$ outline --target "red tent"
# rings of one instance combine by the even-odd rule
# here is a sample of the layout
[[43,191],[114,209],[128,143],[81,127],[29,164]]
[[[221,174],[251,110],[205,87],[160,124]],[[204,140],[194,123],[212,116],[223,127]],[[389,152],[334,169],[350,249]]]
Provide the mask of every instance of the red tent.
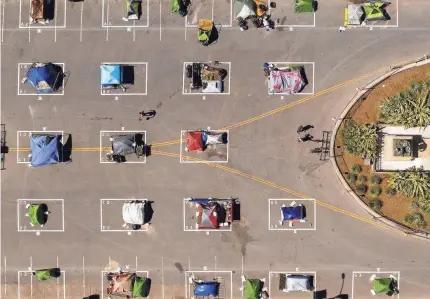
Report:
[[204,150],[204,146],[202,138],[202,132],[187,132],[187,147],[188,151],[202,151]]
[[198,207],[198,215],[197,220],[198,228],[201,229],[217,229],[218,227],[218,204],[208,205],[199,204]]

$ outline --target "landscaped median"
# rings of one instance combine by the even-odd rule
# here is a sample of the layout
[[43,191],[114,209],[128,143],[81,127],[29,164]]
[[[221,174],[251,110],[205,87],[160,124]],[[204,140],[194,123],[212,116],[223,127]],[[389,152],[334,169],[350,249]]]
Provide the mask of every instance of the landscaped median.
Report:
[[342,183],[348,190],[352,190],[352,196],[360,202],[372,215],[390,225],[411,232],[430,233],[430,71],[430,59],[425,57],[406,65],[393,67],[385,74],[372,82],[357,93],[336,121],[331,144],[331,160]]

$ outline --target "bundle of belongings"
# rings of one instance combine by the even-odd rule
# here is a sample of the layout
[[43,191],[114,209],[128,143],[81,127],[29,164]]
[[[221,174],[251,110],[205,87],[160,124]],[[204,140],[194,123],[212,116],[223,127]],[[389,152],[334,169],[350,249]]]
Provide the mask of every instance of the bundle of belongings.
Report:
[[250,20],[257,29],[263,26],[263,22],[265,19],[268,23],[270,17],[267,13],[268,7],[265,2],[256,0],[235,0],[235,12],[237,13],[236,18],[240,27],[246,30],[248,28],[246,20]]
[[297,66],[280,68],[270,65],[269,68],[269,80],[268,85],[269,93],[272,94],[280,93],[285,94],[293,94],[300,93],[303,89],[308,83],[303,66]]
[[203,63],[194,63],[186,65],[186,72],[187,78],[191,80],[190,86],[192,90],[201,89],[205,93],[222,93],[224,90],[224,86],[223,81],[227,75],[227,70],[207,64]]
[[389,2],[377,1],[367,1],[362,4],[351,4],[346,8],[345,19],[345,25],[366,25],[365,22],[384,21],[391,19],[386,11],[386,7],[390,4]]
[[46,23],[50,23],[48,22],[53,19],[52,12],[54,8],[54,4],[53,0],[31,0],[30,15],[30,19],[29,17],[30,24],[34,24],[37,23],[45,25]]

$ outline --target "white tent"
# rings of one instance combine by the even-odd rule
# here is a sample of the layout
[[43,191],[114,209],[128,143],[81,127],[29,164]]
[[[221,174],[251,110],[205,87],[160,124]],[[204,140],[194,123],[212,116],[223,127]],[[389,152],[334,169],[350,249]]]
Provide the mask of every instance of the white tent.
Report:
[[137,225],[143,225],[144,223],[144,213],[145,203],[143,202],[128,202],[124,203],[122,211],[123,217],[124,222],[128,224]]

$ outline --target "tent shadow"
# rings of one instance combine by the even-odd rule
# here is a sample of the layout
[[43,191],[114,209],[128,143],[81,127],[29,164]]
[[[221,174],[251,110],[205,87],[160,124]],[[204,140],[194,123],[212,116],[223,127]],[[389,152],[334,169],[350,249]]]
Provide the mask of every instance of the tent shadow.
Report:
[[123,76],[122,80],[123,84],[132,85],[134,85],[135,81],[135,77],[134,66],[132,65],[124,65],[122,66],[123,72],[122,76]]
[[320,291],[315,291],[314,293],[314,297],[312,298],[317,299],[327,299],[327,290],[318,290]]
[[92,295],[82,298],[85,299],[100,299],[100,295],[96,294]]
[[318,1],[313,1],[313,6],[314,12],[317,12],[318,8]]
[[45,0],[44,13],[44,17],[45,19],[54,20],[55,16],[55,11],[56,1],[54,0],[47,0],[46,2]]
[[150,222],[152,219],[154,212],[153,208],[152,207],[153,201],[147,201],[144,208],[144,223],[150,223]]
[[72,135],[68,133],[68,137],[65,144],[61,144],[61,141],[59,146],[60,148],[60,162],[66,163],[72,161],[71,156],[72,158]]
[[48,220],[48,215],[44,213],[48,211],[48,207],[47,204],[42,203],[41,205],[40,203],[39,209],[37,211],[37,218],[39,223],[42,224],[46,224]]

